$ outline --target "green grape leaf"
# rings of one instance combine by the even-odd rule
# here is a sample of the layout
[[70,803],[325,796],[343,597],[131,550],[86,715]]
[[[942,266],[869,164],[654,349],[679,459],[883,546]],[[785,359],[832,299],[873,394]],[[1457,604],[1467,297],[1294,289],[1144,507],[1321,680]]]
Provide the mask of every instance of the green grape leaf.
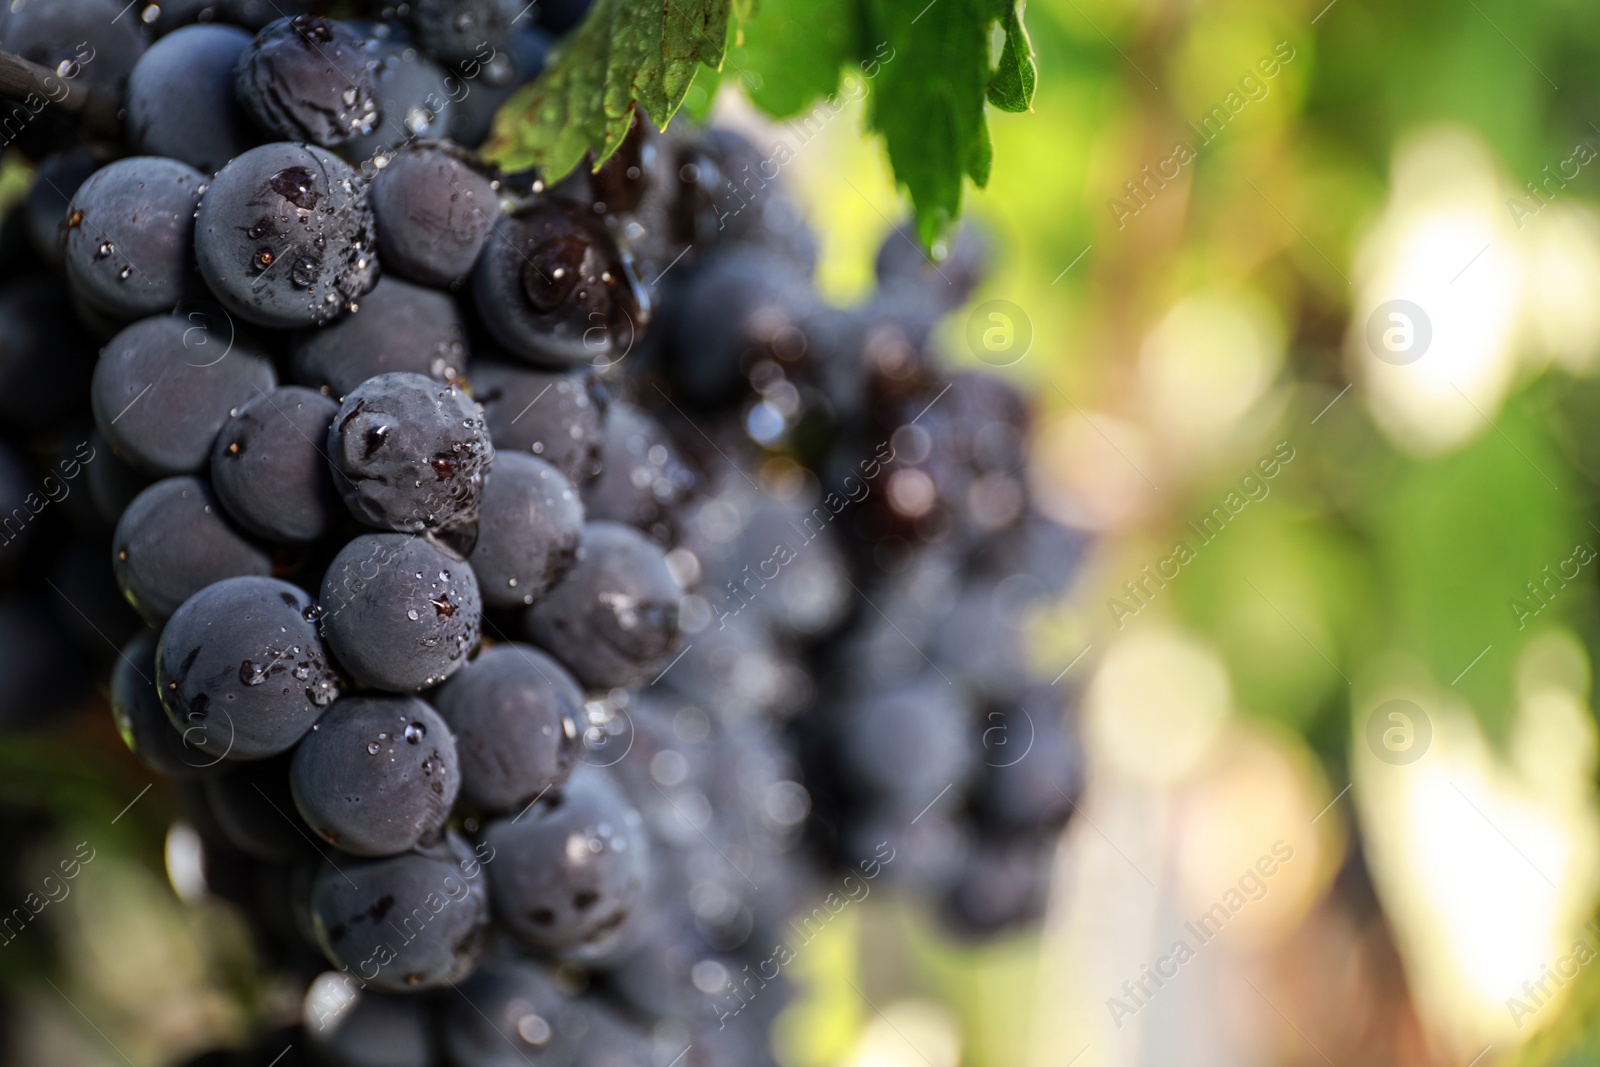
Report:
[[1037,79],[1037,73],[1031,43],[1016,7],[1013,3],[1006,3],[1000,19],[1005,38],[998,64],[988,84],[987,98],[993,106],[1008,112],[1030,112]]
[[730,50],[726,73],[737,79],[753,103],[772,118],[787,119],[799,114],[819,99],[838,89],[842,67],[858,55],[860,31],[857,0],[764,0],[757,14],[745,28],[742,43]]
[[636,105],[659,127],[665,127],[681,104],[701,64],[720,69],[725,54],[732,0],[599,0],[580,28],[556,50],[546,71],[534,82],[521,90],[500,110],[486,154],[509,170],[538,165],[547,181],[556,181],[577,167],[591,149],[597,166],[615,151],[628,131]]
[[990,76],[989,29],[996,16],[991,0],[934,0],[925,6],[898,0],[862,0],[867,14],[867,43],[885,42],[892,48],[872,82],[868,111],[869,126],[883,137],[897,182],[907,190],[915,210],[918,234],[925,246],[931,246],[960,212],[964,176],[981,188],[987,181],[992,155],[984,108]]

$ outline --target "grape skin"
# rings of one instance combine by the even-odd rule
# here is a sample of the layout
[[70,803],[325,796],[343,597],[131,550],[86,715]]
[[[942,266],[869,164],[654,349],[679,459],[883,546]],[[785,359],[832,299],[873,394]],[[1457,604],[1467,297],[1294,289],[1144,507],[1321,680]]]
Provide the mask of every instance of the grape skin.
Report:
[[381,529],[414,532],[473,522],[477,518],[484,476],[494,457],[480,408],[464,392],[414,373],[392,372],[368,379],[346,396],[327,433],[327,447],[337,486],[351,513],[362,522]]
[[549,201],[536,201],[497,224],[478,259],[471,283],[477,309],[487,331],[511,352],[537,366],[567,368],[582,364],[609,365],[627,356],[647,322],[647,309],[612,238],[576,211]]
[[295,806],[316,834],[349,853],[367,857],[399,854],[440,833],[462,783],[456,748],[446,723],[432,707],[415,697],[348,697],[334,704],[295,753],[290,778]]
[[235,67],[237,96],[248,114],[269,135],[332,148],[358,134],[369,132],[380,118],[374,92],[373,72],[360,37],[344,24],[314,16],[296,16],[277,19],[264,27],[241,53]]
[[233,92],[234,67],[252,36],[236,26],[209,24],[182,27],[154,42],[134,67],[129,78],[126,104],[129,139],[144,153],[178,159],[206,174],[213,174],[232,158],[256,144],[258,138]]
[[188,745],[211,756],[240,760],[260,759],[290,750],[338,697],[343,686],[316,626],[312,599],[297,586],[269,577],[243,576],[214,582],[185,601],[167,622],[157,652],[157,683],[169,717]]
[[144,767],[172,778],[181,779],[196,778],[212,759],[183,744],[181,733],[173,727],[164,710],[156,682],[156,647],[160,632],[146,629],[134,637],[122,650],[112,669],[109,702],[120,734],[130,750]]
[[341,665],[360,682],[395,693],[415,692],[443,681],[465,664],[467,654],[477,640],[482,607],[478,587],[470,566],[418,536],[390,533],[361,535],[353,540],[332,560],[322,584],[320,602],[324,610],[321,622],[327,641]]
[[484,650],[435,692],[434,703],[456,737],[463,778],[463,799],[490,813],[515,813],[551,788],[560,787],[572,770],[578,751],[577,721],[584,702],[582,688],[558,662],[531,646],[507,642]]
[[208,483],[192,476],[175,476],[156,482],[138,494],[119,518],[112,540],[113,564],[119,586],[131,606],[150,624],[163,623],[188,598],[214,582],[237,576],[265,576],[271,572],[271,559],[229,525]]
[[387,373],[404,372],[424,375],[439,382],[454,383],[468,373],[466,328],[454,297],[386,274],[360,302],[357,311],[318,329],[299,330],[290,336],[291,374],[298,383],[322,391],[339,402],[368,379]]
[[371,212],[366,203],[366,179],[324,148],[304,144],[270,143],[243,152],[218,171],[202,199],[195,225],[195,250],[200,273],[218,301],[232,313],[261,326],[287,328],[324,324],[342,315],[378,282],[378,264]]
[[109,341],[94,371],[91,395],[97,426],[124,459],[155,476],[200,472],[206,468],[215,438],[228,419],[231,410],[276,387],[276,373],[264,354],[243,336],[235,337],[228,352],[219,358],[188,318],[156,315],[128,326]]
[[460,151],[435,142],[413,144],[395,154],[373,180],[370,200],[377,221],[379,249],[386,267],[420,284],[441,287],[451,286],[469,274],[499,217],[500,209],[495,184]]
[[325,396],[305,388],[289,386],[258,395],[240,407],[216,435],[209,467],[215,492],[233,519],[254,535],[280,543],[313,543],[328,532],[341,508],[323,447],[337,405]]
[[584,685],[595,690],[634,686],[645,680],[676,651],[679,638],[678,619],[680,590],[666,564],[663,551],[633,528],[612,522],[590,522],[584,529],[577,565],[525,614],[529,638],[564,662]]
[[498,452],[524,451],[551,463],[578,487],[588,484],[601,470],[601,450],[608,405],[607,393],[593,372],[546,372],[494,362],[480,362],[474,366],[471,380],[475,397],[483,407],[487,425]]
[[476,544],[468,559],[478,578],[484,601],[491,606],[510,607],[530,605],[560,579],[574,563],[584,524],[584,508],[580,497],[566,477],[544,460],[520,452],[499,455],[494,468],[485,479]]
[[487,941],[490,908],[484,872],[501,858],[491,850],[476,853],[459,836],[449,831],[439,844],[379,860],[341,857],[322,866],[312,888],[312,914],[318,943],[330,962],[353,973],[367,985],[384,992],[420,991],[462,981],[475,967]]
[[[487,825],[482,840],[495,850],[496,862],[488,866],[491,899],[497,919],[527,946],[577,959],[597,957],[612,948],[623,935],[645,885],[650,857],[640,816],[604,770],[581,766],[559,790],[550,794],[517,819],[501,819]],[[582,844],[581,853],[571,842]]]
[[67,275],[75,293],[91,306],[112,317],[127,320],[170,310],[182,296],[188,277],[192,248],[195,210],[204,187],[205,176],[185,163],[154,156],[140,156],[116,161],[93,173],[74,194],[67,221],[65,256]]

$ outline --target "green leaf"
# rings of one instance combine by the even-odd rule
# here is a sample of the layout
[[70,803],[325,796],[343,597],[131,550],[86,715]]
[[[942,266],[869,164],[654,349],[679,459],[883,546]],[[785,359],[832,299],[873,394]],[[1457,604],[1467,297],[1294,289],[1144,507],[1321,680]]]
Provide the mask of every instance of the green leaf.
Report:
[[930,247],[960,212],[964,175],[981,187],[987,182],[992,152],[983,106],[990,77],[988,29],[996,17],[991,0],[934,0],[925,6],[900,0],[863,0],[867,16],[867,43],[885,42],[891,50],[872,82],[869,110],[869,126],[883,136],[897,181],[905,187],[915,208],[919,237]]
[[667,125],[685,96],[701,64],[719,69],[724,58],[732,0],[599,0],[580,28],[558,49],[544,75],[518,93],[500,110],[486,155],[510,170],[539,165],[547,181],[557,180],[575,168],[592,149],[597,166],[616,150],[629,128],[636,103],[659,128]]
[[744,27],[743,44],[731,50],[727,64],[730,74],[737,76],[752,102],[769,116],[781,119],[793,117],[838,88],[842,67],[859,53],[860,30],[857,0],[764,0],[757,15]]
[[1010,112],[1029,112],[1036,85],[1037,75],[1031,44],[1015,5],[1007,2],[1001,20],[1005,38],[999,62],[989,82],[987,96],[989,102],[999,109]]

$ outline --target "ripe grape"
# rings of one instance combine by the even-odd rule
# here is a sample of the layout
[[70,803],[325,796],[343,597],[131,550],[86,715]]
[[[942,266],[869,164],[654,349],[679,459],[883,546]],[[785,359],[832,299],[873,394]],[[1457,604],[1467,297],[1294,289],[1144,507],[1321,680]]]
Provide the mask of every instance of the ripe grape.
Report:
[[497,919],[527,946],[577,959],[596,957],[613,947],[622,936],[643,891],[648,871],[648,846],[640,816],[604,770],[580,766],[564,784],[517,817],[497,820],[486,827],[482,840],[495,851],[495,862],[487,866],[491,900]]
[[157,652],[157,683],[170,719],[184,735],[185,744],[211,756],[242,760],[259,759],[289,750],[322,716],[339,695],[342,684],[316,626],[312,599],[298,587],[269,577],[243,576],[214,582],[186,600],[166,623]]
[[392,857],[369,859],[342,856],[327,862],[316,876],[310,901],[318,944],[331,962],[358,975],[363,984],[384,992],[419,991],[459,982],[472,972],[486,945],[490,905],[483,871],[506,857],[490,852],[477,853],[458,835],[448,832],[440,842]]
[[523,9],[517,0],[416,0],[411,6],[410,23],[420,45],[453,66],[475,58],[483,59],[504,43],[516,19]]
[[266,576],[272,567],[268,556],[231,526],[207,482],[193,476],[175,476],[158,481],[139,493],[122,514],[112,539],[113,563],[118,583],[130,605],[150,624],[163,623],[186,599],[213,583],[237,576]]
[[239,55],[235,70],[238,99],[252,119],[271,136],[330,148],[371,130],[380,118],[374,91],[373,70],[360,37],[344,24],[314,16],[302,15],[277,19],[264,27]]
[[145,767],[172,778],[183,779],[196,777],[213,759],[184,744],[181,733],[173,727],[163,708],[156,680],[156,647],[159,631],[146,629],[134,637],[122,650],[112,669],[109,701],[119,732],[129,749]]
[[678,646],[680,589],[667,566],[662,549],[633,528],[612,522],[591,522],[584,528],[577,563],[564,578],[528,610],[526,618],[529,638],[564,662],[585,686],[597,689],[635,686],[663,666]]
[[472,522],[477,518],[484,475],[494,455],[479,407],[462,390],[413,373],[393,372],[370,378],[347,395],[327,433],[327,448],[339,490],[352,514],[366,524],[383,529],[414,532]]
[[336,702],[295,752],[290,780],[296,807],[309,826],[325,840],[356,856],[396,855],[436,836],[444,825],[461,785],[456,748],[444,720],[429,705],[414,697],[355,697]]
[[196,220],[195,249],[200,273],[218,300],[231,312],[257,325],[286,328],[328,323],[344,313],[377,283],[378,271],[372,216],[366,202],[366,182],[356,171],[324,149],[306,144],[270,143],[242,153],[217,172],[202,200]]
[[213,487],[231,517],[249,532],[272,542],[291,543],[313,542],[327,533],[341,509],[324,449],[328,429],[337,411],[337,404],[321,394],[305,388],[290,386],[261,393],[238,408],[216,436],[209,464]]
[[441,142],[413,143],[395,154],[373,180],[370,197],[377,224],[379,248],[385,267],[420,284],[442,287],[449,286],[467,276],[498,220],[500,210],[495,184],[468,154]]
[[493,470],[487,476],[483,492],[476,543],[468,559],[478,579],[484,602],[492,606],[507,607],[533,604],[573,565],[584,526],[584,506],[571,482],[550,464],[539,458],[516,452],[498,456]]
[[65,257],[68,278],[76,294],[87,304],[115,318],[132,319],[172,309],[182,295],[190,270],[195,210],[204,189],[205,176],[185,163],[154,156],[141,156],[115,161],[92,174],[74,194],[67,221]]
[[217,435],[234,409],[276,388],[276,375],[270,362],[253,343],[240,335],[220,356],[206,340],[205,329],[180,316],[153,316],[126,327],[108,342],[94,371],[91,395],[97,426],[124,459],[154,476],[204,471]]
[[421,374],[440,382],[454,383],[468,372],[468,351],[465,326],[454,297],[386,274],[360,302],[356,311],[321,328],[298,330],[290,338],[291,373],[298,383],[321,390],[338,402],[370,378],[394,372]]
[[434,703],[456,738],[463,780],[462,798],[491,814],[515,812],[564,782],[573,767],[578,747],[577,723],[585,700],[580,686],[556,660],[528,645],[506,643],[487,648],[435,692]]
[[330,564],[321,586],[322,627],[329,645],[341,665],[360,682],[394,692],[413,692],[439,683],[460,668],[477,639],[482,607],[478,587],[470,566],[416,534],[363,534],[347,544]]
[[240,55],[253,39],[249,33],[235,26],[207,24],[182,27],[156,41],[141,57],[129,76],[126,103],[129,138],[141,152],[178,159],[209,176],[259,140],[234,93],[234,70]]
[[622,360],[631,350],[647,321],[647,309],[614,240],[600,227],[575,210],[548,199],[532,203],[497,223],[478,261],[471,283],[478,311],[488,332],[512,353],[538,366],[561,368],[587,363],[603,366]]
[[602,443],[608,403],[605,391],[594,372],[544,372],[497,362],[479,362],[472,371],[473,394],[483,407],[486,423],[498,453],[526,451],[550,463],[580,488],[600,472]]

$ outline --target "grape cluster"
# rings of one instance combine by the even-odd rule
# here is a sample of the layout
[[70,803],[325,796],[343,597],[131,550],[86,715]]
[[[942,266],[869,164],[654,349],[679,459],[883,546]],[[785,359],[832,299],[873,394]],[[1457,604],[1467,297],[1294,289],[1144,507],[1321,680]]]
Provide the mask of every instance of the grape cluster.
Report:
[[[785,966],[831,912],[809,909],[873,878],[935,897],[956,928],[982,934],[1036,918],[1080,774],[1063,691],[1029,670],[1022,622],[1066,583],[1081,546],[1031,507],[1024,474],[1028,406],[1003,380],[942,365],[934,329],[980,282],[989,250],[971,230],[934,266],[901,231],[883,246],[873,298],[838,310],[813,290],[814,242],[793,200],[764,180],[754,145],[727,130],[656,131],[640,120],[605,165],[548,185],[536,173],[502,174],[475,154],[495,107],[540,70],[551,33],[569,29],[582,10],[539,4],[543,29],[505,0],[418,0],[341,20],[254,0],[164,2],[118,24],[113,0],[38,0],[0,16],[0,46],[49,66],[76,61],[123,104],[122,140],[108,143],[52,114],[16,142],[36,166],[34,188],[0,230],[0,412],[0,514],[16,514],[44,464],[88,487],[14,535],[28,543],[1,557],[0,628],[20,653],[0,661],[0,721],[16,726],[86,658],[107,671],[117,728],[142,765],[176,781],[210,890],[240,905],[272,966],[307,987],[303,1022],[193,1062],[488,1067],[516,1063],[750,1065],[770,1062],[767,1027],[790,998]],[[49,626],[34,611],[40,578],[57,587]]]

